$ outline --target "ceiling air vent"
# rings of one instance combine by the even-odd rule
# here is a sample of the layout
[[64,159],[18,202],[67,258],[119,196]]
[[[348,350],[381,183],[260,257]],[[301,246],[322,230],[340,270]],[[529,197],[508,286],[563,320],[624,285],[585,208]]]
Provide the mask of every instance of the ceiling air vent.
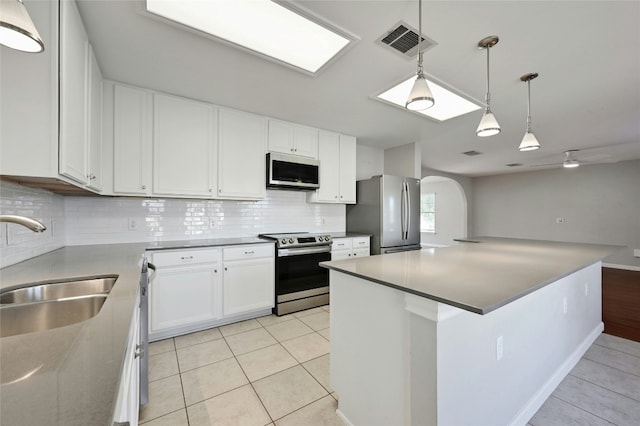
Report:
[[522,163],[510,163],[505,165],[508,167],[519,167],[523,165]]
[[[406,58],[416,58],[418,51],[418,30],[401,21],[376,40],[376,42],[384,46],[391,48],[395,53],[400,54]],[[422,53],[438,44],[431,39],[422,34],[421,47]]]
[[468,151],[461,153],[468,156],[471,156],[482,155],[483,153],[473,150],[469,151]]

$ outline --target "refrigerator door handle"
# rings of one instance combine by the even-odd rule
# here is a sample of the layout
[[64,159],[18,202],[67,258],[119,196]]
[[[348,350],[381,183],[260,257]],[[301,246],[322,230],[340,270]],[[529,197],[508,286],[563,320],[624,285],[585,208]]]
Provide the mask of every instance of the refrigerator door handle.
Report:
[[405,181],[406,199],[407,200],[406,215],[407,220],[406,223],[405,239],[409,240],[408,239],[410,230],[411,230],[411,210],[412,202],[410,192],[409,183]]
[[408,216],[409,212],[408,197],[408,190],[407,183],[403,181],[402,192],[402,239],[407,241],[408,235]]

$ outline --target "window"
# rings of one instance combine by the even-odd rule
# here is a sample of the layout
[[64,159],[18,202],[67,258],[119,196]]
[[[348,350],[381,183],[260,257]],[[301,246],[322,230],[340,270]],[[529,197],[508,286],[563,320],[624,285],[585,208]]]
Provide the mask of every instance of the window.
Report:
[[426,232],[435,233],[435,216],[436,212],[435,208],[436,194],[434,193],[421,193],[421,231]]

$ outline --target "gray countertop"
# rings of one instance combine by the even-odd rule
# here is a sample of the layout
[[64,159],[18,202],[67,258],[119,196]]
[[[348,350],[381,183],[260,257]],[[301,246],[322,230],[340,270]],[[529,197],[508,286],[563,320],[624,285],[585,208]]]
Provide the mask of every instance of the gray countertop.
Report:
[[324,267],[358,277],[480,314],[486,314],[595,262],[600,261],[622,247],[618,246],[484,237],[477,237],[450,247],[427,249],[320,263]]
[[0,425],[110,425],[113,413],[127,345],[128,334],[138,292],[142,258],[145,250],[152,250],[267,243],[271,241],[254,238],[220,238],[220,239],[81,246],[68,246],[19,263],[0,270],[0,288],[4,288],[61,279],[106,275],[119,275],[116,283],[98,314],[86,321],[52,330],[0,338],[0,406]]
[[348,232],[332,232],[330,234],[332,238],[348,238],[367,237],[371,237],[371,234],[358,233]]

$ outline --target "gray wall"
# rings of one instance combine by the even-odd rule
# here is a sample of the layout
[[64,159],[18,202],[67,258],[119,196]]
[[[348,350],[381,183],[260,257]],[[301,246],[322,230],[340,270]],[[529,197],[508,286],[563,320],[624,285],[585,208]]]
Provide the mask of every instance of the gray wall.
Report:
[[384,150],[384,174],[409,177],[420,179],[421,177],[421,145],[416,142]]
[[467,236],[472,236],[477,235],[473,227],[473,216],[475,207],[473,203],[473,192],[474,190],[472,178],[458,175],[424,167],[423,166],[421,176],[422,178],[430,176],[440,176],[447,177],[459,183],[463,190],[467,201]]
[[[436,193],[436,218],[435,220],[436,230],[435,234],[425,232],[421,232],[421,242],[423,245],[446,246],[454,244],[454,239],[467,237],[466,227],[467,219],[465,204],[465,197],[457,183],[453,180],[441,178],[430,178],[428,177],[421,180],[421,193]],[[431,179],[438,179],[436,182]]]
[[[633,258],[633,249],[640,249],[640,159],[612,164],[602,164],[583,166],[571,170],[559,168],[540,171],[473,178],[473,210],[472,219],[474,232],[468,235],[511,237],[620,245],[629,247],[605,260],[609,263],[640,267],[640,258]],[[556,218],[564,218],[564,223],[556,223]]]

